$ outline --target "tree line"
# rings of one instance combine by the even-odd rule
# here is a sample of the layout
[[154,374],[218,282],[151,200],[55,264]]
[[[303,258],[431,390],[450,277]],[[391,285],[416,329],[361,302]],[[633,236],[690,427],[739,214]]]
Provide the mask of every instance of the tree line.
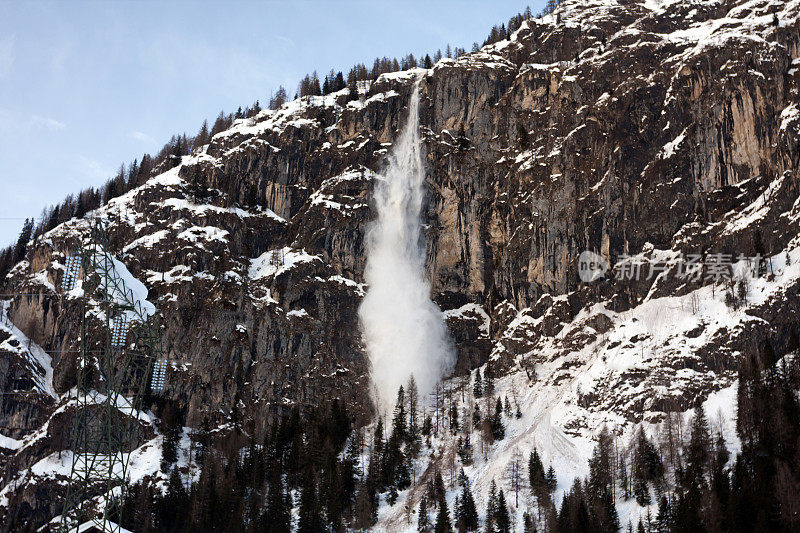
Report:
[[[558,494],[558,466],[545,464],[539,450],[514,450],[505,473],[490,483],[485,508],[477,506],[473,485],[465,471],[480,455],[491,460],[492,444],[504,439],[509,422],[523,416],[515,398],[498,396],[490,367],[436,388],[428,408],[423,410],[414,379],[399,389],[391,419],[379,419],[369,432],[355,427],[344,404],[337,400],[301,411],[296,408],[276,420],[258,441],[233,416],[226,432],[212,432],[207,421],[193,434],[194,461],[201,471],[190,479],[176,452],[183,422],[176,403],[159,408],[164,439],[162,469],[167,480],[162,489],[150,478],[132,486],[125,501],[126,528],[136,531],[287,531],[312,532],[365,531],[377,523],[380,506],[397,506],[402,492],[414,504],[401,510],[419,532],[511,532],[520,521],[525,532],[595,532],[798,531],[800,525],[800,405],[796,394],[800,385],[800,364],[796,356],[777,357],[770,344],[765,342],[759,354],[743,358],[739,372],[736,432],[742,448],[733,456],[720,430],[699,405],[687,420],[682,413],[667,413],[656,434],[639,427],[625,446],[606,428],[600,432],[588,465],[589,476],[574,479],[568,489]],[[616,504],[633,499],[644,511],[641,519],[622,524]],[[431,463],[428,458],[442,443],[456,452]],[[790,341],[793,350],[799,346],[795,332]]]
[[[417,58],[412,52],[400,58],[378,57],[370,63],[357,63],[350,68],[346,76],[340,71],[331,70],[323,79],[316,71],[304,76],[299,83],[294,98],[306,96],[324,96],[341,90],[346,87],[350,89],[349,96],[353,99],[357,98],[359,83],[369,83],[375,81],[382,74],[407,70],[419,67],[428,69],[444,57],[456,59],[468,52],[465,48],[447,44],[444,50],[440,49]],[[511,17],[508,22],[493,27],[481,46],[477,41],[472,46],[472,52],[477,51],[482,47],[509,38],[524,22],[533,16],[529,6],[524,11]],[[538,17],[550,13],[557,4],[557,0],[550,0]],[[285,88],[281,87],[282,95],[286,94]]]

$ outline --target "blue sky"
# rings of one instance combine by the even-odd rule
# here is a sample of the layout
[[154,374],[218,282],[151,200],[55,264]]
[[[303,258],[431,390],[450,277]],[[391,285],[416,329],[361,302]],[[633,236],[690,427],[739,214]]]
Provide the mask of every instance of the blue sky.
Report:
[[221,3],[134,1],[117,2],[0,2],[0,246],[14,241],[25,217],[40,215],[42,209],[85,187],[100,185],[118,169],[120,164],[156,151],[175,133],[195,134],[205,117],[211,120],[222,110],[233,111],[258,99],[264,104],[273,89],[282,84],[293,94],[300,78],[309,71],[347,70],[354,62],[370,62],[376,56],[424,55],[448,44],[469,48],[474,41],[483,41],[490,28],[529,6],[536,14],[545,1],[410,1],[229,2]]

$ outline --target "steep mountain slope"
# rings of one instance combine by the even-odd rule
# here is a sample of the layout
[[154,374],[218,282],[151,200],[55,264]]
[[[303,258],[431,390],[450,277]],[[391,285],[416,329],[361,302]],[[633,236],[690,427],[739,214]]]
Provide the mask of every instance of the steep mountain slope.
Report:
[[[780,357],[794,349],[792,332],[800,329],[800,200],[800,76],[800,1],[566,0],[551,16],[529,20],[509,39],[426,68],[382,75],[351,100],[347,89],[324,97],[305,97],[235,124],[193,155],[93,213],[108,218],[112,251],[147,288],[164,321],[164,339],[171,362],[166,394],[188,408],[187,426],[226,422],[235,403],[258,435],[272,417],[295,405],[306,407],[333,396],[347,400],[363,424],[374,416],[369,397],[369,369],[358,327],[357,309],[363,293],[364,235],[375,177],[402,121],[414,80],[422,78],[420,111],[429,193],[424,210],[429,275],[435,300],[444,311],[459,354],[456,375],[487,364],[500,376],[498,391],[521,407],[522,417],[509,422],[509,434],[467,470],[483,503],[492,478],[499,482],[515,449],[525,454],[535,445],[547,463],[559,464],[561,488],[582,473],[597,430],[607,423],[626,436],[643,420],[652,432],[668,411],[686,411],[705,401],[717,406],[732,394],[739,357],[755,352],[767,339]],[[71,220],[29,245],[26,258],[5,279],[3,293],[16,295],[3,305],[13,325],[0,330],[0,389],[24,394],[5,397],[0,422],[15,429],[3,432],[3,516],[9,516],[12,493],[24,494],[29,514],[41,523],[58,509],[17,473],[68,447],[68,431],[53,431],[68,389],[78,338],[78,300],[57,290],[66,253],[89,232],[86,220]],[[725,294],[730,285],[705,268],[692,278],[680,277],[681,255],[703,254],[701,262],[719,253],[732,255],[737,284],[735,306]],[[582,283],[578,275],[578,255],[592,249],[620,271],[637,264],[646,274],[635,280],[610,275],[600,282]],[[380,527],[396,530],[405,519],[404,505],[382,510]],[[771,258],[761,276],[745,258],[758,255]],[[442,461],[453,454],[452,441],[434,441]],[[722,424],[734,445],[729,410]],[[469,394],[461,394],[461,409],[471,409]],[[414,490],[400,498],[420,499]]]

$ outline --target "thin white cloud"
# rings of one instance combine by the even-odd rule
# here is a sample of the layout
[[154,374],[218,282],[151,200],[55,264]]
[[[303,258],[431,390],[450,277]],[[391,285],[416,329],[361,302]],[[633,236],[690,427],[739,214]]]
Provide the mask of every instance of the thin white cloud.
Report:
[[79,155],[77,158],[77,164],[80,174],[88,177],[91,181],[95,182],[112,176],[112,171],[104,166],[102,163],[96,160],[85,156]]
[[295,42],[291,39],[281,35],[275,35],[275,39],[279,41],[288,47],[294,47],[296,46]]
[[70,41],[63,40],[53,49],[50,61],[50,68],[53,73],[60,73],[64,72],[71,57],[72,45]]
[[4,77],[10,72],[14,62],[14,53],[15,35],[11,35],[5,38],[0,38],[0,77]]
[[136,140],[149,143],[154,144],[156,143],[155,139],[149,135],[143,132],[135,130],[129,133],[129,137]]
[[47,117],[39,115],[33,115],[30,120],[31,125],[35,127],[42,128],[46,129],[50,131],[57,131],[66,128],[66,124],[62,122],[51,117]]
[[[177,84],[184,85],[188,78],[193,83],[200,84],[214,95],[244,94],[252,93],[253,87],[265,87],[273,84],[278,80],[291,77],[265,64],[261,56],[244,47],[210,42],[200,39],[165,33],[150,39],[137,41],[139,58],[149,73],[147,77],[156,81],[153,90],[161,90],[168,91]],[[196,73],[215,72],[214,83],[209,82],[207,76],[197,76]],[[170,50],[170,54],[165,54],[163,50]]]

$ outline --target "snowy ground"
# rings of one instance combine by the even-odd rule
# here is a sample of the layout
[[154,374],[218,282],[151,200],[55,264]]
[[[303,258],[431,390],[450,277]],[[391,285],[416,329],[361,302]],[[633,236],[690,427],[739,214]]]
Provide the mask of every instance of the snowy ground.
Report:
[[[575,478],[588,476],[588,460],[595,445],[595,437],[604,426],[612,430],[618,447],[626,448],[640,424],[654,442],[659,442],[664,431],[661,413],[648,414],[646,404],[643,421],[635,424],[626,415],[627,403],[643,397],[678,391],[693,382],[707,384],[712,390],[702,404],[712,430],[722,435],[733,459],[741,446],[736,433],[736,393],[738,384],[734,377],[683,369],[676,371],[662,391],[646,380],[633,384],[629,383],[628,372],[640,370],[651,372],[663,366],[665,358],[688,357],[717,335],[736,330],[749,320],[758,320],[746,311],[775,297],[780,298],[784,289],[800,280],[800,249],[795,241],[790,250],[772,256],[773,274],[754,278],[751,265],[744,261],[734,264],[734,274],[749,277],[748,304],[737,310],[725,304],[725,287],[706,286],[679,297],[652,298],[624,313],[612,313],[599,304],[582,312],[558,334],[536,348],[536,381],[530,381],[527,372],[517,370],[495,381],[495,397],[509,398],[514,411],[518,404],[522,418],[505,417],[506,437],[482,451],[479,431],[473,431],[471,437],[474,453],[474,464],[465,467],[478,508],[484,513],[492,480],[505,490],[507,501],[518,531],[522,529],[522,514],[527,508],[535,512],[536,504],[528,489],[520,492],[519,507],[515,505],[509,474],[511,463],[522,458],[523,477],[527,471],[527,458],[534,448],[538,451],[546,468],[553,465],[559,481],[554,496],[557,506]],[[432,440],[432,449],[425,449],[414,467],[417,474],[423,471],[431,458],[441,465],[451,512],[460,488],[451,483],[461,467],[459,460],[451,461],[456,446],[455,437],[443,436]],[[416,509],[420,496],[418,491],[403,491],[394,507],[382,501],[377,531],[416,531],[415,514],[408,524],[408,508]],[[586,329],[585,321],[598,313],[613,319],[613,329],[575,350],[563,350],[558,343],[577,331]],[[623,527],[645,517],[648,509],[631,500],[625,501],[619,498],[618,509]],[[588,409],[581,406],[580,397],[593,391],[610,400],[607,409]],[[461,420],[471,412],[471,386],[467,385],[454,394],[460,404]],[[506,331],[507,338],[517,335],[532,322],[523,309]],[[695,410],[690,409],[680,414],[685,427]],[[486,413],[485,400],[478,400],[482,413]],[[701,335],[686,334],[702,326]],[[650,505],[650,514],[655,517],[657,504]],[[523,362],[534,353],[517,356]],[[570,372],[564,372],[564,362],[569,362]],[[462,383],[457,379],[450,385],[457,387]]]

